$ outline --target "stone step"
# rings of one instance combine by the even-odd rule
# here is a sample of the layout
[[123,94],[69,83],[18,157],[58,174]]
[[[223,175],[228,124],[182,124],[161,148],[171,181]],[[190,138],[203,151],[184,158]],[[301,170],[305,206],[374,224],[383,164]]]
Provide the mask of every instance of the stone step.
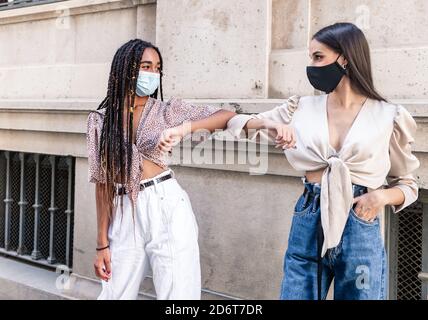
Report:
[[0,256],[0,299],[13,300],[62,300],[73,299],[75,298],[62,293],[57,287],[61,279],[59,279],[60,275],[54,271],[32,265],[7,256]]
[[[96,299],[101,289],[101,285],[100,281],[73,273],[69,275],[60,273],[13,258],[6,256],[0,256],[0,300],[92,300]],[[138,300],[152,300],[156,299],[152,278],[150,276],[145,278],[141,285]],[[208,290],[203,289],[201,295],[202,299],[217,300],[235,300],[239,298],[229,296]],[[66,281],[61,281],[69,279],[70,286],[67,287]]]

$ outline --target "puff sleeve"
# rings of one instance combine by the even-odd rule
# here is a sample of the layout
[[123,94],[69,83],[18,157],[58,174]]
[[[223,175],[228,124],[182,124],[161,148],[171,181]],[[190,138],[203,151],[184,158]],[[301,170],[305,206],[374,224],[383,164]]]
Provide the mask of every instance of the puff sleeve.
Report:
[[270,144],[274,144],[274,138],[268,134],[268,130],[251,130],[247,138],[244,130],[243,130],[247,122],[252,119],[268,119],[277,122],[288,124],[291,122],[293,115],[297,108],[300,96],[295,95],[288,98],[284,104],[278,106],[271,110],[257,114],[239,114],[233,117],[228,121],[227,128],[228,133],[233,137],[237,139],[247,139],[255,142],[266,141]]
[[397,187],[404,193],[405,199],[401,205],[395,206],[391,206],[394,213],[398,212],[416,201],[418,197],[418,186],[415,178],[412,173],[420,166],[420,162],[412,152],[411,148],[414,141],[417,125],[415,121],[408,111],[402,105],[397,105],[396,116],[395,114],[393,132],[390,140],[389,151],[391,167],[387,177],[388,188]]
[[105,178],[103,174],[102,175],[101,164],[99,154],[99,146],[102,124],[103,119],[101,113],[97,111],[93,111],[89,113],[87,120],[87,127],[86,138],[87,142],[88,162],[88,182],[95,183],[105,183]]
[[196,106],[186,102],[180,99],[173,97],[167,102],[167,106],[166,111],[167,113],[166,117],[169,123],[172,127],[180,125],[186,121],[195,121],[200,120],[206,118],[210,116],[216,112],[222,110],[221,108],[214,106],[206,105],[208,106]]

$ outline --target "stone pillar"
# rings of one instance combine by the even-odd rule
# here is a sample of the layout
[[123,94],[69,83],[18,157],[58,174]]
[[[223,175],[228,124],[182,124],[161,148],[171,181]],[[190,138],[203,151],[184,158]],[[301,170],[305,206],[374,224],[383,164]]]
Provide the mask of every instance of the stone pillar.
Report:
[[268,54],[270,50],[270,1],[188,0],[171,1],[167,0],[157,0],[157,42],[164,57],[165,65],[165,76],[164,87],[166,96],[176,95],[187,98],[267,98],[268,68]]

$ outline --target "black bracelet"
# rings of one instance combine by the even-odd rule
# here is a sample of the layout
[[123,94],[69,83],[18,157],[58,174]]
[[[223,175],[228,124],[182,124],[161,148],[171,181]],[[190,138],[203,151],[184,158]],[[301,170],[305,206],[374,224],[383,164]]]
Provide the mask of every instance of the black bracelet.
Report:
[[106,246],[102,248],[96,248],[97,251],[99,251],[109,248],[109,245]]

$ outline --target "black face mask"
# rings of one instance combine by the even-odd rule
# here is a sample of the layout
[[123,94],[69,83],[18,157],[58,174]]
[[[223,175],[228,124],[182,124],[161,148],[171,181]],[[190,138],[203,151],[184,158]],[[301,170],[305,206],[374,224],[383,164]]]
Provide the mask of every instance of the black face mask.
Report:
[[340,54],[335,62],[331,63],[331,64],[319,67],[313,66],[307,66],[307,76],[311,84],[314,88],[324,92],[329,93],[333,91],[337,86],[341,80],[346,71],[337,61],[340,56]]

